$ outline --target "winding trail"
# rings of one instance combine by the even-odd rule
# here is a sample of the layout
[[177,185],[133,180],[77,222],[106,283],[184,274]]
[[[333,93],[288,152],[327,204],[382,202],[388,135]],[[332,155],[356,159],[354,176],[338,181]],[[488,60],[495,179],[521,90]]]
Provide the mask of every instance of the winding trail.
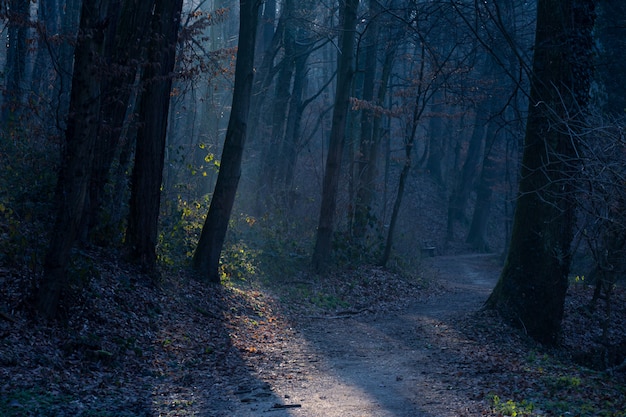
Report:
[[457,328],[458,318],[481,307],[497,280],[499,270],[497,257],[491,255],[465,255],[429,258],[425,263],[447,290],[423,302],[417,302],[402,311],[389,314],[355,316],[343,319],[313,319],[297,326],[295,336],[276,347],[277,366],[257,371],[259,378],[266,383],[257,387],[248,387],[237,394],[244,409],[235,410],[238,416],[257,416],[268,411],[273,416],[341,417],[436,417],[475,415],[479,404],[473,398],[473,386],[462,386],[463,376],[477,367],[463,356],[461,346],[475,343],[465,339]]

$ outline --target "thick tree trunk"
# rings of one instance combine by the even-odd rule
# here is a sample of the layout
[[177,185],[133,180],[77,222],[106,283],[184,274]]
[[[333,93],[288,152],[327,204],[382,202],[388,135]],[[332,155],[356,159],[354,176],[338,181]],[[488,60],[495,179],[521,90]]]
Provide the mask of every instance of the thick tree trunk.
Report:
[[591,75],[592,32],[594,20],[594,2],[590,0],[539,0],[530,101],[518,202],[515,213],[511,244],[505,265],[498,283],[487,301],[487,306],[498,310],[513,323],[522,327],[530,336],[543,343],[552,344],[557,342],[562,318],[571,256],[570,247],[574,222],[574,198],[572,192],[576,174],[576,135],[568,135],[568,127],[575,130],[575,125],[566,126],[586,105]]
[[80,22],[80,32],[74,58],[74,71],[70,101],[70,114],[67,124],[63,159],[55,194],[57,205],[56,217],[44,263],[44,275],[38,292],[37,309],[45,317],[52,318],[56,315],[62,293],[67,285],[66,269],[70,258],[70,251],[76,239],[84,212],[93,156],[96,133],[99,124],[100,102],[100,80],[98,73],[104,40],[106,9],[106,1],[84,0]]
[[144,90],[141,95],[139,106],[139,118],[141,122],[137,134],[135,161],[132,177],[130,209],[126,240],[130,258],[147,271],[151,271],[155,268],[158,221],[160,206],[160,192],[162,181],[168,115],[172,82],[172,75],[175,65],[176,48],[183,0],[156,0],[152,20],[151,39],[148,54],[149,65],[145,68],[142,78]]
[[193,259],[193,266],[199,277],[213,283],[220,283],[219,266],[220,257],[226,234],[231,213],[241,174],[241,164],[244,149],[253,78],[254,55],[259,0],[240,0],[240,19],[238,52],[235,73],[235,81],[231,113],[222,154],[220,168],[217,181],[209,209]]
[[329,266],[332,246],[334,219],[341,164],[345,142],[346,124],[349,107],[349,99],[354,71],[353,66],[353,59],[355,44],[355,33],[357,16],[358,0],[344,0],[343,5],[343,19],[340,54],[338,61],[338,76],[330,137],[330,141],[323,181],[322,197],[316,242],[312,259],[312,267],[318,272],[322,272]]
[[[109,243],[113,236],[103,231],[116,227],[109,221],[105,221],[101,215],[105,201],[104,192],[106,184],[109,179],[110,170],[116,154],[129,107],[141,56],[149,35],[149,25],[155,0],[125,0],[118,13],[116,24],[111,26],[110,31],[112,41],[108,43],[106,50],[107,64],[114,69],[103,82],[102,122],[100,126],[89,190],[89,206],[88,217],[84,223],[87,228],[83,234],[104,243]],[[113,203],[119,205],[119,200]],[[108,210],[115,210],[112,206]]]

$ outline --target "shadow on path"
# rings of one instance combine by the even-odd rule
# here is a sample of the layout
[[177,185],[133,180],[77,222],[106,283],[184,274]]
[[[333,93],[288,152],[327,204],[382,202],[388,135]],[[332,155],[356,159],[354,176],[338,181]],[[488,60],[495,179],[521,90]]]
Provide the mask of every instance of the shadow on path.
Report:
[[427,301],[413,304],[403,311],[391,314],[365,315],[342,319],[313,319],[299,326],[301,332],[293,352],[283,352],[288,359],[284,372],[277,372],[272,383],[274,393],[298,403],[302,407],[287,411],[289,416],[326,417],[403,417],[476,415],[479,404],[471,398],[471,387],[459,387],[455,377],[462,374],[467,362],[458,349],[463,344],[476,343],[465,339],[452,324],[451,320],[479,309],[497,280],[499,270],[498,259],[491,254],[429,258],[426,267],[433,271],[447,291]]

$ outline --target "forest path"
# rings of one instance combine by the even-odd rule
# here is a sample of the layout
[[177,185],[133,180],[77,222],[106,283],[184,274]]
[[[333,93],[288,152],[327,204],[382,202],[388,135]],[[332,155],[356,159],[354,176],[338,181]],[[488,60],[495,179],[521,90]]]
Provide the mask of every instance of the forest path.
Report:
[[272,347],[274,363],[256,367],[258,378],[265,382],[262,386],[247,387],[238,395],[247,410],[237,410],[237,415],[257,416],[269,411],[274,416],[339,417],[404,417],[477,415],[482,394],[476,392],[471,383],[471,376],[481,373],[480,364],[472,363],[463,353],[477,342],[465,339],[457,325],[459,317],[479,309],[496,283],[500,269],[497,257],[493,255],[463,255],[459,256],[444,256],[427,259],[424,266],[433,272],[445,290],[425,301],[417,301],[400,312],[358,315],[344,318],[323,318],[311,317],[296,324],[294,336]]

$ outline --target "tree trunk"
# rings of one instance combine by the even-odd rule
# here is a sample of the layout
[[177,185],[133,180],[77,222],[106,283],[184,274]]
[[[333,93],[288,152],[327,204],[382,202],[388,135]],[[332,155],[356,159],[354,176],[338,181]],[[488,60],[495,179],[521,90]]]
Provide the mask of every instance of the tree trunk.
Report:
[[291,85],[294,71],[296,47],[293,20],[293,0],[287,0],[284,4],[282,13],[287,19],[283,33],[284,56],[279,66],[278,74],[275,85],[275,92],[271,110],[272,120],[271,135],[268,143],[265,144],[258,176],[258,190],[263,190],[258,196],[258,207],[265,207],[275,197],[275,183],[278,173],[279,155],[285,139],[285,130],[291,91]]
[[434,102],[431,107],[432,115],[429,120],[428,135],[429,133],[429,149],[426,168],[432,178],[438,185],[444,186],[445,180],[443,161],[445,156],[445,136],[446,132],[445,119],[441,116],[445,111],[445,104],[439,101],[443,99],[443,93],[437,93],[434,97]]
[[55,193],[57,210],[44,263],[44,275],[38,292],[37,309],[44,317],[52,318],[56,315],[62,293],[67,285],[66,269],[70,258],[70,251],[76,239],[84,212],[93,156],[96,133],[99,123],[100,101],[100,80],[98,72],[105,36],[107,1],[84,0],[80,20],[80,32],[74,55],[74,71],[72,82],[69,117],[65,134],[65,143],[62,163]]
[[240,0],[240,19],[238,52],[235,73],[235,82],[231,112],[221,159],[219,174],[209,209],[193,259],[193,266],[199,277],[213,283],[220,283],[219,266],[219,261],[241,173],[241,164],[244,149],[253,78],[254,55],[259,0]]
[[293,182],[298,155],[298,147],[300,144],[300,129],[302,116],[305,106],[302,100],[303,93],[306,83],[308,70],[306,64],[310,51],[306,50],[300,50],[296,53],[293,85],[290,97],[285,136],[278,161],[278,178],[282,184],[286,199],[287,207],[292,208],[293,202],[292,194]]
[[580,117],[579,111],[586,106],[591,75],[592,32],[594,21],[594,2],[590,0],[539,0],[529,109],[518,201],[515,213],[511,244],[503,271],[495,288],[487,301],[487,306],[498,310],[512,323],[522,327],[530,336],[543,343],[552,344],[557,342],[562,318],[571,256],[570,247],[574,222],[574,197],[572,193],[577,169],[576,134],[568,135],[568,129],[576,129],[574,125],[566,126],[570,119]]
[[356,164],[357,170],[356,174],[357,184],[353,232],[354,237],[359,240],[365,237],[368,225],[372,216],[372,210],[371,205],[374,198],[374,182],[376,167],[377,148],[378,144],[374,142],[373,123],[377,116],[369,105],[373,106],[377,63],[379,26],[376,20],[379,8],[377,0],[369,0],[368,4],[370,21],[365,37],[365,62],[363,78],[363,100],[366,104],[361,112],[361,127],[359,149]]
[[467,220],[466,213],[467,203],[474,185],[476,177],[478,174],[481,161],[481,156],[484,152],[484,147],[490,108],[489,98],[484,98],[476,107],[476,112],[473,131],[470,139],[466,157],[461,170],[461,175],[457,180],[453,192],[450,196],[448,209],[447,240],[454,241],[454,230],[455,222],[459,221],[467,225]]
[[[52,95],[49,90],[52,82],[56,77],[55,76],[51,54],[57,54],[59,49],[57,45],[53,45],[50,41],[52,36],[60,34],[61,24],[60,18],[62,10],[58,3],[58,0],[40,0],[38,6],[37,21],[36,25],[37,33],[37,45],[35,62],[34,66],[37,70],[33,72],[31,83],[31,95],[34,105],[38,108],[45,108],[47,102],[52,99]],[[46,118],[44,123],[48,124],[51,126],[55,124],[55,120],[51,118]],[[52,136],[58,133],[51,130],[47,134]]]
[[276,20],[276,0],[264,0],[261,14],[261,7],[260,12],[261,19],[258,25],[258,35],[256,50],[265,51],[271,47],[272,39],[274,35]]
[[99,131],[89,192],[89,206],[88,217],[85,222],[85,237],[89,236],[91,241],[99,239],[101,243],[110,243],[110,239],[115,237],[103,231],[116,227],[109,221],[105,221],[101,215],[103,209],[105,188],[118,147],[129,107],[141,56],[147,40],[154,0],[125,0],[119,12],[117,24],[111,26],[111,40],[106,49],[107,63],[113,70],[103,83],[102,120]]
[[602,92],[606,94],[606,98],[603,108],[605,112],[622,117],[626,108],[626,87],[624,81],[626,77],[626,67],[624,63],[626,51],[626,26],[624,22],[626,14],[626,3],[622,1],[606,0],[598,0],[598,17],[596,27],[594,31],[598,43],[597,60],[597,80],[603,88]]
[[338,76],[330,137],[330,141],[323,181],[322,197],[316,242],[312,259],[312,268],[318,272],[323,272],[329,266],[332,246],[334,214],[335,211],[341,164],[345,142],[346,125],[349,108],[349,98],[354,71],[353,66],[355,42],[355,33],[359,0],[344,0],[343,5],[343,19],[340,54],[338,61]]
[[[490,251],[488,243],[486,239],[486,231],[489,217],[493,187],[497,179],[496,164],[494,158],[490,151],[491,147],[488,146],[484,154],[480,178],[477,185],[476,190],[477,197],[471,224],[467,237],[466,242],[472,245],[473,249],[477,251],[486,253]],[[494,129],[493,122],[488,129],[488,136],[495,134]]]
[[2,111],[2,119],[4,123],[4,127],[14,126],[18,121],[22,106],[23,82],[26,75],[26,56],[27,50],[26,39],[28,30],[29,18],[29,2],[22,0],[10,0],[8,16],[8,37],[7,44],[8,48],[5,66],[3,75],[6,79],[4,94],[4,101]]
[[151,38],[148,53],[148,65],[144,70],[142,78],[144,90],[141,95],[138,112],[141,123],[137,132],[135,160],[132,176],[130,209],[126,240],[130,258],[147,271],[152,271],[156,263],[156,252],[158,221],[160,206],[160,192],[162,181],[168,115],[172,82],[172,72],[175,66],[176,48],[183,0],[156,0],[152,20]]

